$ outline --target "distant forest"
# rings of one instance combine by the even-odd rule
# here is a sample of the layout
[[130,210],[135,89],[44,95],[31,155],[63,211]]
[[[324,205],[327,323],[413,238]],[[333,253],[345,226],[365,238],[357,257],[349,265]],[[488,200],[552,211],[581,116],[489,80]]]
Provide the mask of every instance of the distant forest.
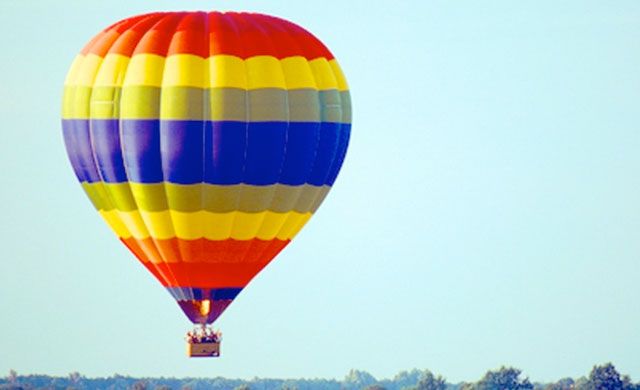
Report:
[[12,369],[8,376],[0,379],[0,390],[70,389],[130,390],[308,390],[640,390],[640,382],[634,384],[627,375],[621,375],[611,363],[594,366],[588,375],[576,379],[570,378],[563,378],[554,383],[543,383],[533,382],[518,369],[510,367],[504,367],[489,371],[476,382],[448,383],[446,379],[427,370],[400,371],[393,379],[378,380],[367,372],[352,369],[342,381],[322,379],[265,379],[255,378],[251,380],[229,379],[219,377],[214,378],[136,378],[117,374],[107,378],[88,378],[76,372],[70,374],[66,377],[55,377],[44,375],[21,375]]

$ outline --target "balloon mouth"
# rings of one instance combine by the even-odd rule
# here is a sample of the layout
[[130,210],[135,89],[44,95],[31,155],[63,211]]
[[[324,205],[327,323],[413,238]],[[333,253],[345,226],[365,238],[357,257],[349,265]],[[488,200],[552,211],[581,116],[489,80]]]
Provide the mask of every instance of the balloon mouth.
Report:
[[195,324],[202,324],[204,325],[213,323],[225,310],[229,306],[242,290],[242,287],[208,288],[182,287],[168,287],[167,289],[176,301],[189,320]]
[[211,324],[218,318],[233,301],[232,299],[216,300],[205,299],[201,300],[178,300],[177,303],[192,323],[197,324]]

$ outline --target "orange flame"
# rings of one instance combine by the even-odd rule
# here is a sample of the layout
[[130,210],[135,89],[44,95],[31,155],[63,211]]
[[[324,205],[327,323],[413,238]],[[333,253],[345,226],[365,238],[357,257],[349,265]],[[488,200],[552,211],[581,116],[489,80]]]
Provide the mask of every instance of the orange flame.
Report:
[[210,303],[211,303],[209,299],[206,299],[200,302],[200,307],[199,309],[201,314],[204,316],[208,315],[210,311],[211,307]]

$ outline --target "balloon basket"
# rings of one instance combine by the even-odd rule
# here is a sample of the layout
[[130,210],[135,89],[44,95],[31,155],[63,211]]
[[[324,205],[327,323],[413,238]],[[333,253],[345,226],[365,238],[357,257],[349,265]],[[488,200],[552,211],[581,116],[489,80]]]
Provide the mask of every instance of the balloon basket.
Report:
[[201,324],[194,327],[193,331],[188,332],[185,338],[187,342],[187,357],[220,357],[220,348],[222,337],[221,331],[215,331],[212,327],[205,324]]
[[198,343],[187,343],[187,357],[220,357],[220,342],[200,342]]

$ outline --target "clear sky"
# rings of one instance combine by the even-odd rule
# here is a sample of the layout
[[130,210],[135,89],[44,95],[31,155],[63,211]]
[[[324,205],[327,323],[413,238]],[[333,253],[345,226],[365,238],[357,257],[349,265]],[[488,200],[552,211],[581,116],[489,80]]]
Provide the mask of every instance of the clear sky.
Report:
[[[620,371],[640,380],[640,1],[538,0],[311,1],[3,0],[0,4],[0,135],[0,245],[0,376],[11,368],[21,373],[64,375],[75,370],[87,375],[271,377],[343,377],[351,367],[366,370],[378,378],[391,377],[401,369],[428,368],[453,381],[476,380],[488,369],[513,364],[534,380],[547,381],[586,374],[594,364],[612,361]],[[96,32],[117,20],[152,10],[211,9],[260,11],[286,18],[308,28],[329,46],[344,68],[352,93],[355,119],[350,148],[339,180],[323,206],[295,241],[244,291],[217,323],[225,335],[221,360],[190,360],[184,355],[183,334],[191,326],[168,293],[141,267],[102,222],[77,184],[63,147],[59,117],[63,79],[74,56]]]

